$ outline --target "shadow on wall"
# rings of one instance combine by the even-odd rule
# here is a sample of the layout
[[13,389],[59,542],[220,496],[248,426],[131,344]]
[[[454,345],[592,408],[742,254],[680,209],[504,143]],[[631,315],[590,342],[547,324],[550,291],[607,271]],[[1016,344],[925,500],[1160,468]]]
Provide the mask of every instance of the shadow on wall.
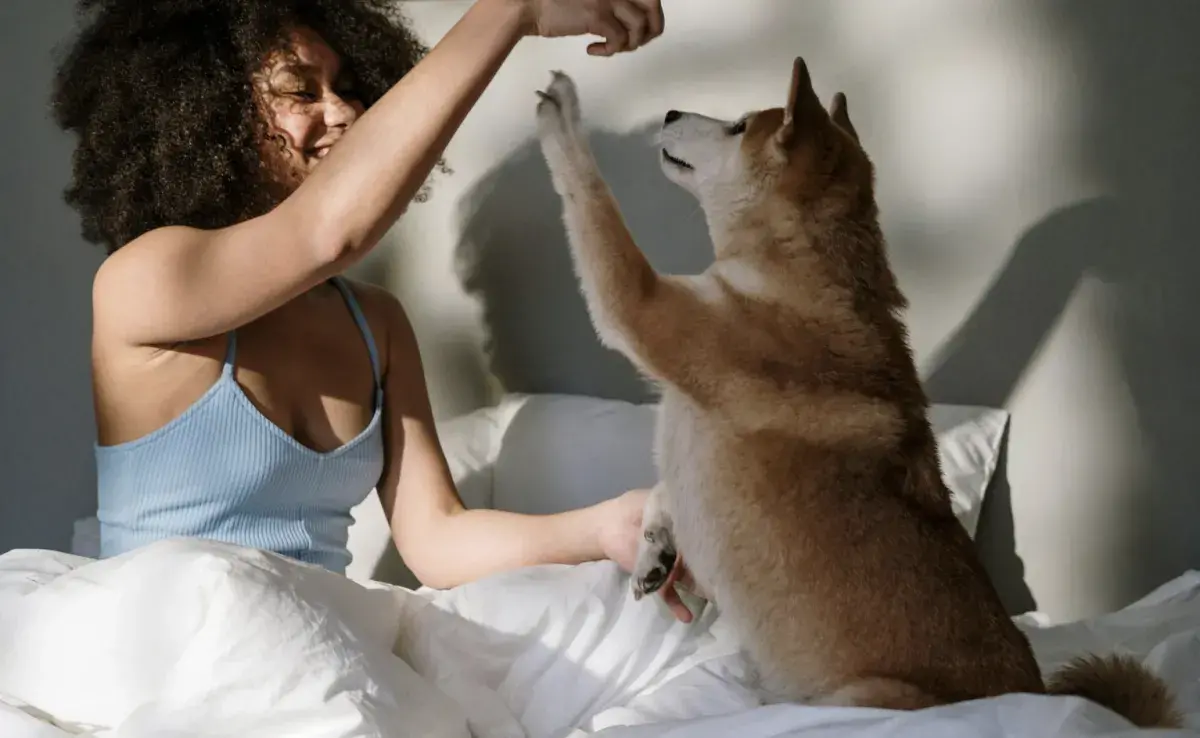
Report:
[[[437,367],[437,376],[427,375],[427,387],[436,417],[440,419],[454,417],[491,403],[489,379],[475,334],[452,325],[441,324],[435,331],[418,331],[419,350],[425,367]],[[348,270],[347,275],[354,279],[374,285],[397,294],[402,302],[409,304],[406,275],[402,273],[404,259],[396,257],[400,244],[395,240],[376,249],[367,259]],[[416,317],[410,309],[409,315],[410,321]],[[388,239],[396,238],[389,233]]]
[[[480,301],[491,342],[487,347],[492,371],[508,391],[534,393],[557,392],[642,402],[652,397],[652,390],[624,357],[603,347],[596,338],[575,276],[561,214],[561,200],[552,187],[537,140],[528,141],[464,195],[463,235],[456,252],[458,273],[467,292]],[[653,138],[657,123],[627,134],[593,133],[590,138],[593,151],[634,236],[656,270],[673,273],[700,273],[712,261],[712,247],[703,214],[693,197],[664,178]]]
[[[934,401],[1007,407],[1019,382],[1067,306],[1080,281],[1101,265],[1111,262],[1128,246],[1136,243],[1116,199],[1103,198],[1073,205],[1055,212],[1029,230],[1018,243],[994,283],[969,317],[942,347],[925,379],[927,389]],[[1024,579],[1024,565],[1017,554],[1009,482],[1006,473],[994,481],[979,529],[978,545],[1005,604],[1013,613],[1035,609],[1035,601]],[[1105,268],[1116,277],[1128,270],[1121,268]],[[999,469],[1006,472],[1008,442]],[[1020,433],[1020,417],[1011,422]]]
[[[1188,568],[1200,568],[1200,537],[1195,532],[1200,513],[1200,456],[1194,447],[1200,435],[1200,387],[1194,372],[1200,361],[1200,288],[1200,218],[1194,174],[1200,166],[1200,59],[1192,51],[1200,21],[1200,4],[1183,0],[1148,3],[1137,15],[1137,33],[1130,33],[1128,5],[1118,0],[1072,0],[1048,6],[1060,25],[1057,32],[1082,48],[1084,77],[1079,82],[1085,100],[1083,148],[1111,196],[1081,202],[1055,212],[1026,232],[979,306],[946,345],[927,381],[932,397],[941,401],[1005,405],[1082,279],[1098,279],[1111,287],[1116,299],[1108,318],[1115,360],[1136,409],[1141,459],[1136,487],[1123,492],[1130,529],[1111,543],[1113,564],[1105,582],[1107,603],[1117,608]],[[1014,418],[1015,432],[1020,433],[1020,418]]]

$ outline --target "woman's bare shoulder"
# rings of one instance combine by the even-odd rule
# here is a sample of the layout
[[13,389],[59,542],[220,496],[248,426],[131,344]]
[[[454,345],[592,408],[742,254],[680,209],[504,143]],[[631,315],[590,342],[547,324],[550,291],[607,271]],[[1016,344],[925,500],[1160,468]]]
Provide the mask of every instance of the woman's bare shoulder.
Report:
[[417,351],[417,344],[410,321],[403,305],[396,295],[382,286],[354,279],[344,278],[345,282],[350,286],[374,335],[381,357],[385,375],[389,358],[398,354],[406,354]]

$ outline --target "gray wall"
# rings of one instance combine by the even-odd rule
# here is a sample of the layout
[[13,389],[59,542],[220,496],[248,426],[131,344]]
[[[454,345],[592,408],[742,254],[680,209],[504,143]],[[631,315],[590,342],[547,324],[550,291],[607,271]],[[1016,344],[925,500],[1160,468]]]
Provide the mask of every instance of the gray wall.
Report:
[[0,551],[21,547],[66,549],[70,542],[72,520],[94,513],[95,497],[91,447],[94,437],[89,376],[90,284],[102,254],[79,238],[77,217],[60,199],[70,168],[70,140],[51,125],[46,108],[53,69],[49,53],[73,27],[73,3],[62,0],[4,0],[0,5],[0,79],[0,140],[5,148],[0,158]]
[[[1004,406],[1014,413],[1006,466],[981,522],[980,543],[1012,609],[1039,607],[1058,620],[1113,609],[1188,568],[1199,568],[1200,386],[1192,377],[1200,359],[1197,235],[1200,218],[1194,174],[1200,166],[1200,61],[1189,35],[1200,27],[1200,2],[1155,0],[1132,11],[1126,0],[744,0],[666,0],[670,33],[642,52],[620,60],[585,59],[576,40],[524,42],[473,113],[448,151],[455,175],[439,178],[431,201],[411,209],[377,257],[360,271],[403,296],[419,334],[438,413],[449,416],[487,402],[495,374],[513,389],[644,398],[644,388],[623,361],[597,347],[570,272],[557,204],[532,141],[534,95],[552,67],[576,77],[599,156],[636,234],[658,268],[686,273],[704,268],[710,247],[694,203],[661,179],[646,134],[669,106],[733,117],[748,108],[781,104],[793,55],[806,56],[821,94],[846,90],[857,126],[879,167],[879,193],[894,264],[912,305],[909,315],[915,349],[936,400]],[[78,238],[75,218],[59,199],[68,171],[69,142],[52,129],[44,114],[52,45],[71,28],[67,0],[7,0],[0,4],[5,103],[0,211],[0,550],[18,546],[65,547],[72,521],[94,509],[87,360],[89,283],[99,255]],[[468,5],[447,0],[406,4],[421,33],[436,40]]]

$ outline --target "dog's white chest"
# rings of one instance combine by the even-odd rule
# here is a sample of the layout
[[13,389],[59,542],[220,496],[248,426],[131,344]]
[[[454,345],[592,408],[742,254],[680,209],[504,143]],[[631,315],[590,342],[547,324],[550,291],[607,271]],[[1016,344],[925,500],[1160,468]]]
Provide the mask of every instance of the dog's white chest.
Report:
[[663,489],[663,505],[671,519],[676,543],[698,584],[719,599],[717,571],[719,563],[719,546],[722,534],[713,503],[720,492],[718,488],[719,438],[707,417],[686,396],[668,387],[662,395],[656,432],[656,451]]

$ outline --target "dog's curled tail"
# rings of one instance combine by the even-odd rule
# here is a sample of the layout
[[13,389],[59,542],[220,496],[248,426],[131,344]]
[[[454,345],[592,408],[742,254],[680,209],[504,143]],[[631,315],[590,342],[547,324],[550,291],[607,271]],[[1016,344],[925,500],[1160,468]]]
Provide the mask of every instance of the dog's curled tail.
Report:
[[1047,682],[1047,690],[1049,694],[1081,697],[1114,711],[1140,728],[1183,728],[1183,718],[1166,683],[1135,659],[1119,655],[1099,656],[1091,655],[1077,658],[1052,675]]

